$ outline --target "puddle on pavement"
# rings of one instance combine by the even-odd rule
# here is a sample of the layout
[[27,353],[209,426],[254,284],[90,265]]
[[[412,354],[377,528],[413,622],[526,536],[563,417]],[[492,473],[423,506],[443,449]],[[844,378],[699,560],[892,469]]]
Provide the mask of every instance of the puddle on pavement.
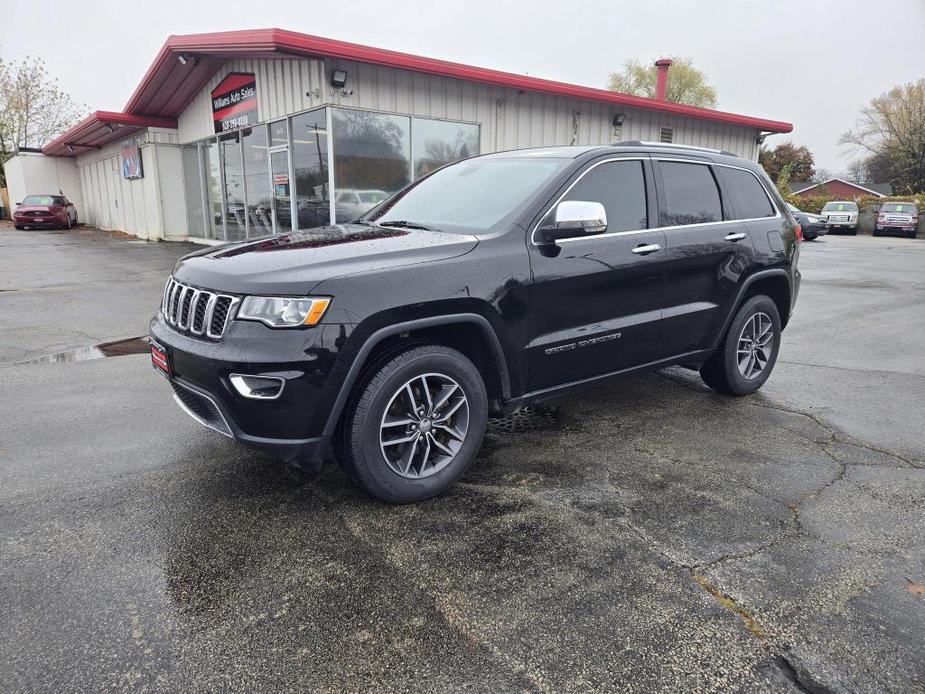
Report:
[[25,364],[40,363],[60,363],[84,361],[112,357],[148,353],[148,339],[144,337],[136,337],[122,340],[100,343],[93,346],[79,348],[60,352],[30,360],[21,363]]

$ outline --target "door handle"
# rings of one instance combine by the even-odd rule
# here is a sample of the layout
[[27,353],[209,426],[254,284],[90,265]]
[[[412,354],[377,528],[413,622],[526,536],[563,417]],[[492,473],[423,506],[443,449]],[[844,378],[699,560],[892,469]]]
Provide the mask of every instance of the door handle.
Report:
[[652,253],[660,250],[661,246],[658,244],[642,244],[633,248],[632,251],[635,254],[644,255]]
[[728,234],[723,239],[727,241],[735,242],[746,239],[746,234],[742,232],[736,232]]

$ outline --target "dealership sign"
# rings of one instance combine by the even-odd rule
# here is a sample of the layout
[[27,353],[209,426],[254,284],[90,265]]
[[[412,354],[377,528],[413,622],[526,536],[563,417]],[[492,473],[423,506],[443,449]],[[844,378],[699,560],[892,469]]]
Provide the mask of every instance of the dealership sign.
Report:
[[257,123],[257,108],[256,81],[254,73],[239,73],[235,72],[227,75],[211,92],[213,121],[215,133],[219,133],[244,127],[252,126]]

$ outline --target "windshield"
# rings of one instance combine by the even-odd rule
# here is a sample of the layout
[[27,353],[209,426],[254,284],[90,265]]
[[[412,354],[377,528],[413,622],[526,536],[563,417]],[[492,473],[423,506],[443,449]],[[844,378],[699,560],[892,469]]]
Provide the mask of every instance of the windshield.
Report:
[[437,228],[448,227],[461,227],[476,233],[490,230],[499,222],[515,213],[539,187],[567,165],[572,160],[561,158],[491,158],[470,159],[444,167],[370,212],[360,220],[385,224],[397,221],[412,222],[417,225]]
[[823,208],[822,212],[840,211],[856,212],[858,209],[856,204],[852,202],[827,202]]
[[24,198],[21,204],[23,205],[36,206],[48,206],[61,203],[55,203],[55,199],[53,196],[43,195],[32,195]]
[[903,213],[913,213],[913,211],[917,209],[915,205],[911,203],[884,203],[881,207],[880,212]]

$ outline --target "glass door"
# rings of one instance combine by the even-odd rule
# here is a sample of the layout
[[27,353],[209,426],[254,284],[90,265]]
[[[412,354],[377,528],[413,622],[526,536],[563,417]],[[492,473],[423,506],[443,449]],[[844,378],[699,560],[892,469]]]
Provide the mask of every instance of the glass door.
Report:
[[270,169],[273,192],[275,227],[275,233],[285,233],[292,230],[292,207],[289,160],[289,152],[287,148],[270,151]]
[[221,155],[223,166],[223,172],[225,236],[226,241],[239,241],[244,239],[246,235],[246,212],[244,194],[244,170],[239,133],[234,133],[220,137]]
[[247,233],[249,238],[273,234],[273,204],[269,170],[269,158],[267,150],[267,129],[263,124],[242,131],[242,138],[244,154],[245,190],[247,213]]

